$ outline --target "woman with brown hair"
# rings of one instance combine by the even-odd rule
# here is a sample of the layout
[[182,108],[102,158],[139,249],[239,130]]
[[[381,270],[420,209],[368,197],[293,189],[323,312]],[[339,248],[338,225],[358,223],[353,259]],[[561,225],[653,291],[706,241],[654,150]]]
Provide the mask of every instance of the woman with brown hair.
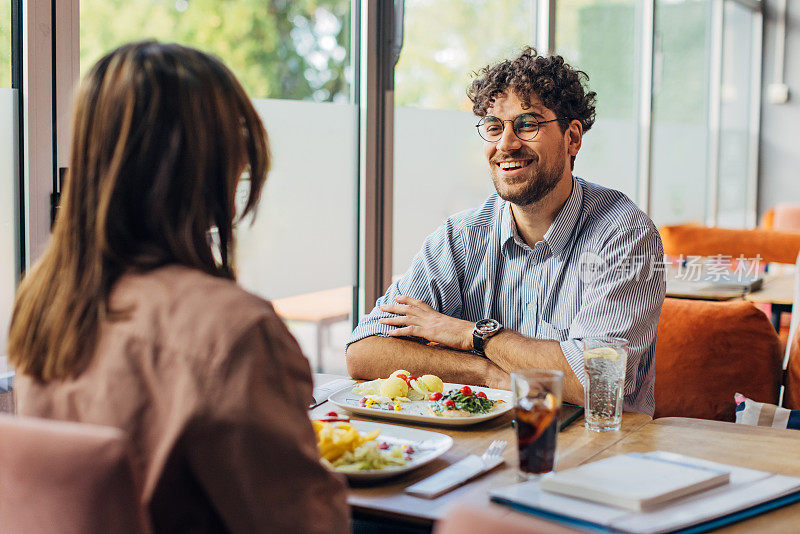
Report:
[[17,403],[20,414],[115,426],[127,431],[134,449],[134,471],[141,477],[142,497],[157,532],[343,532],[349,528],[343,483],[321,467],[306,409],[311,396],[311,371],[297,344],[269,304],[236,285],[232,263],[236,187],[244,172],[249,175],[250,192],[239,219],[255,210],[270,164],[267,136],[257,114],[236,78],[218,59],[180,45],[143,42],[122,46],[102,58],[85,77],[75,102],[70,169],[50,245],[19,286],[10,330],[8,352],[17,372]]

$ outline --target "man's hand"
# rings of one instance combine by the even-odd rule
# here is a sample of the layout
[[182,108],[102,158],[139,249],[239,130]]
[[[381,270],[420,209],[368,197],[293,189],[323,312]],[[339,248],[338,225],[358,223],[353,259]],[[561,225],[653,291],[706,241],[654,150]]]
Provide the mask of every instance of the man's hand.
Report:
[[474,327],[474,323],[447,316],[435,310],[425,302],[411,297],[401,295],[395,298],[396,303],[381,306],[382,311],[399,315],[398,316],[380,319],[380,323],[399,327],[388,334],[397,337],[412,336],[421,337],[451,348],[461,350],[473,350],[472,334]]

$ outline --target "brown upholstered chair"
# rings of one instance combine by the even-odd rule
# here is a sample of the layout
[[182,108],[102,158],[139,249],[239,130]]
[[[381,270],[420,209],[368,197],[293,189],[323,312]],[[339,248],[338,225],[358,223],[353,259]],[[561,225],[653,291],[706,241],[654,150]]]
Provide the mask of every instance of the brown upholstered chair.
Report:
[[800,336],[796,330],[787,349],[789,356],[786,364],[783,400],[782,405],[787,408],[792,409],[800,409]]
[[800,231],[800,205],[788,203],[781,203],[764,213],[760,226],[761,228],[783,231]]
[[579,532],[573,529],[530,516],[508,510],[485,507],[474,508],[474,507],[459,506],[451,510],[444,519],[438,522],[434,529],[434,534],[463,534],[473,532],[480,532],[510,534],[573,534]]
[[666,298],[661,312],[656,348],[655,417],[679,416],[727,421],[734,421],[734,395],[737,391],[758,402],[777,403],[781,380],[782,358],[779,339],[768,318],[751,303],[744,301],[714,302]]
[[0,531],[33,534],[142,534],[151,531],[139,502],[138,493],[129,459],[127,441],[120,430],[106,427],[10,416],[0,416]]
[[769,208],[762,216],[758,227],[764,229],[770,230],[774,229],[774,217],[775,213],[773,208]]
[[781,406],[792,409],[800,409],[800,327],[800,283],[800,254],[798,254],[796,265],[793,296],[793,302],[788,341],[784,357],[784,389],[782,393]]
[[746,230],[727,229],[690,224],[673,226],[664,226],[659,229],[662,238],[665,254],[675,257],[682,256],[714,256],[721,255],[736,258],[741,255],[747,258],[761,257],[763,262],[794,263],[800,248],[800,232],[779,231],[762,229]]

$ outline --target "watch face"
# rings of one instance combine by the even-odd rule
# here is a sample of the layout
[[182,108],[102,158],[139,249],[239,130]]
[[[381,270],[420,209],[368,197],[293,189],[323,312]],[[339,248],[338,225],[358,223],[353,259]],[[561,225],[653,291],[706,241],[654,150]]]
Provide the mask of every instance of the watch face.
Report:
[[500,328],[500,323],[493,319],[484,319],[477,322],[475,327],[478,332],[483,333],[492,333],[496,331]]

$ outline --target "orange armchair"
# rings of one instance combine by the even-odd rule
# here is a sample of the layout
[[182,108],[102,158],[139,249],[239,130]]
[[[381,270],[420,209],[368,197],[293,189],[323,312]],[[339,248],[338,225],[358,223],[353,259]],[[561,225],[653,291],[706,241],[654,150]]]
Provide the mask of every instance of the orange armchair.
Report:
[[800,337],[796,330],[788,348],[789,353],[785,373],[785,388],[783,400],[783,406],[790,409],[800,409]]
[[800,253],[797,259],[794,284],[792,313],[789,331],[789,340],[787,344],[783,365],[784,369],[784,388],[782,402],[783,406],[790,409],[800,409]]
[[690,224],[673,226],[664,226],[659,229],[663,243],[665,255],[674,256],[711,256],[722,255],[736,258],[741,255],[747,258],[762,257],[761,261],[794,264],[800,249],[800,232],[791,232],[760,229],[750,230],[727,229]]
[[796,204],[782,203],[766,211],[762,218],[761,227],[767,229],[783,231],[800,231],[800,205]]
[[659,321],[655,358],[655,417],[677,416],[728,421],[734,421],[734,394],[738,392],[756,401],[776,404],[781,384],[782,364],[779,339],[767,316],[747,301],[714,302],[666,298]]

